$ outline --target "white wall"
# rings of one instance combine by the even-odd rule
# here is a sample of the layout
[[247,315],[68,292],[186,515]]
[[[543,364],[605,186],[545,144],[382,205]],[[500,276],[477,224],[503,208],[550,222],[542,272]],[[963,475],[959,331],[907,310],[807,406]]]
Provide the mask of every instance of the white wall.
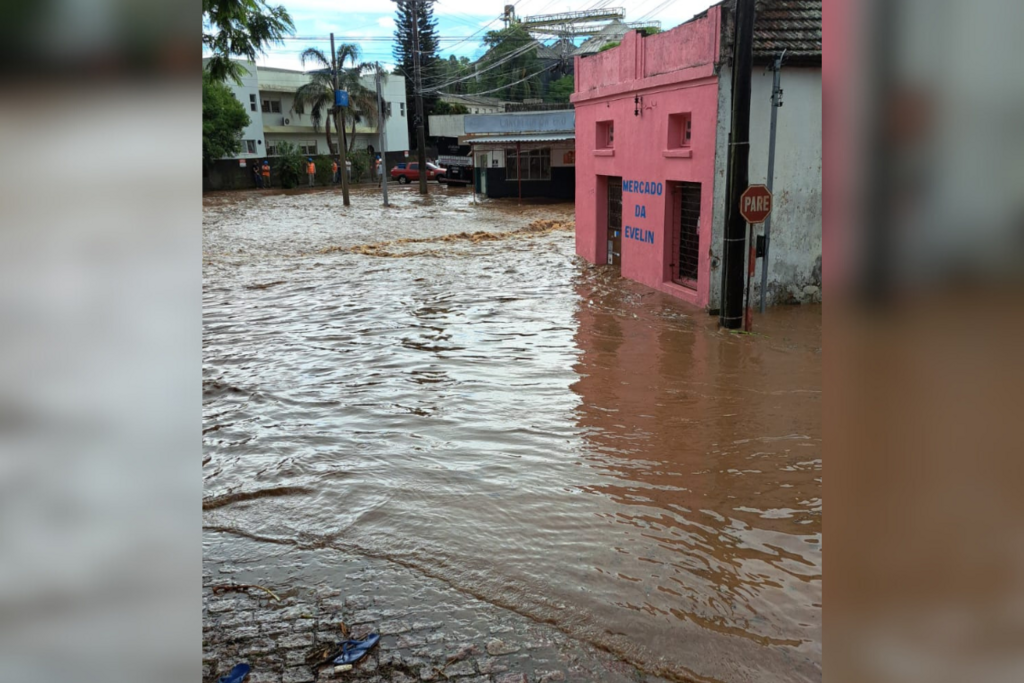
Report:
[[[820,301],[822,239],[821,164],[821,68],[784,67],[781,76],[783,106],[778,111],[772,219],[768,277],[768,300],[770,304]],[[731,69],[723,68],[720,76],[719,121],[717,134],[714,196],[713,253],[720,265],[712,271],[710,308],[720,307],[722,239],[724,235],[728,148],[727,144],[731,122]],[[749,177],[750,184],[766,184],[771,110],[772,71],[755,65],[752,76]],[[759,302],[760,264],[754,278],[754,298]]]
[[[407,118],[409,114],[408,106],[402,107],[406,102],[406,92],[405,77],[398,75],[389,75],[382,85],[382,91],[384,99],[392,103],[392,116],[387,122],[388,151],[403,151],[409,149],[409,142]],[[405,108],[404,117],[400,111]],[[374,143],[375,148],[379,148],[379,144]]]
[[[243,106],[249,117],[249,123],[242,132],[243,147],[240,153],[227,158],[260,158],[265,155],[263,121],[260,112],[257,66],[250,62],[238,62],[246,71],[240,86],[230,77],[225,83],[231,90],[236,98]],[[255,141],[255,153],[247,153],[245,140]],[[256,110],[252,111],[250,95],[256,96]]]

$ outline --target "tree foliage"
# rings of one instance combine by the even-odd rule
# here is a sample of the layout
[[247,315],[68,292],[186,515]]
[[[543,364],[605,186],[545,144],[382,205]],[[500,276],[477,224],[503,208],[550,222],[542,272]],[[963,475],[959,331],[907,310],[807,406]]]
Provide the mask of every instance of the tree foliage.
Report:
[[599,48],[598,53],[602,52],[618,47],[621,43],[621,41],[614,41],[606,44]]
[[565,103],[570,101],[570,97],[574,91],[574,77],[570,74],[550,82],[545,100],[552,103]]
[[413,24],[413,6],[415,3],[416,19],[419,36],[421,77],[423,89],[423,112],[432,112],[439,97],[429,89],[444,81],[439,81],[439,69],[437,23],[433,16],[433,8],[434,0],[396,0],[396,26],[395,37],[396,41],[393,53],[396,64],[396,71],[405,77],[407,105],[411,113],[407,118],[410,140],[416,140],[414,57]]
[[240,83],[244,71],[241,65],[231,62],[231,57],[238,57],[251,62],[264,52],[269,45],[281,42],[283,37],[295,33],[293,21],[284,6],[271,7],[265,0],[203,0],[203,48],[213,53],[205,67],[215,81],[223,82],[230,78]]
[[508,28],[487,32],[483,41],[488,50],[478,62],[476,71],[481,72],[474,82],[470,92],[483,93],[506,100],[517,101],[529,98],[539,97],[542,91],[543,81],[540,71],[542,67],[536,53],[537,43],[521,25],[514,24]]
[[440,60],[437,69],[438,74],[437,78],[438,84],[444,86],[444,92],[455,94],[468,94],[472,81],[471,75],[474,71],[474,64],[466,57],[458,57],[452,55],[446,60]]
[[379,65],[358,62],[360,55],[359,46],[342,42],[336,49],[334,60],[318,48],[307,48],[299,57],[304,68],[309,62],[320,68],[309,73],[310,80],[296,91],[294,106],[308,106],[314,129],[318,131],[322,123],[325,127],[330,154],[336,154],[330,135],[330,127],[336,108],[334,104],[334,68],[338,69],[338,88],[349,92],[349,106],[341,108],[342,125],[349,131],[340,131],[341,135],[348,138],[346,149],[351,150],[354,144],[356,123],[365,120],[374,126],[378,120],[376,93],[362,84],[360,79],[365,73],[374,71]]
[[241,150],[242,131],[250,122],[249,116],[241,103],[237,100],[229,87],[213,78],[212,74],[203,72],[202,98],[203,102],[202,129],[203,163],[207,165],[214,160],[235,154]]
[[458,103],[451,103],[439,100],[430,114],[437,115],[451,115],[468,114],[469,110],[466,106]]
[[279,141],[276,148],[277,152],[278,177],[282,188],[288,189],[296,187],[305,174],[306,159],[295,145],[286,141]]

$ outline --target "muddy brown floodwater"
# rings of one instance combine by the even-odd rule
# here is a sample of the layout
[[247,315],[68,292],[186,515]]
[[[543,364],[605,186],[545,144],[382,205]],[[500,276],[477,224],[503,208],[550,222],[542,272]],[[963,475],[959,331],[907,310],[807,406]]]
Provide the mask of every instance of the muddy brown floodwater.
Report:
[[[821,546],[820,307],[780,308],[756,319],[757,335],[726,334],[704,313],[576,258],[572,230],[546,229],[493,239],[434,239],[456,233],[517,231],[540,219],[572,223],[572,205],[523,206],[495,201],[473,206],[471,192],[433,187],[427,201],[408,188],[392,190],[393,208],[384,209],[377,196],[358,189],[347,209],[335,193],[207,195],[204,199],[204,525],[219,558],[206,555],[207,571],[252,561],[252,546],[265,547],[262,582],[316,581],[311,571],[282,561],[291,545],[388,560],[614,653],[645,671],[670,678],[724,681],[812,681],[821,679]],[[374,591],[400,593],[401,585],[379,585]]]

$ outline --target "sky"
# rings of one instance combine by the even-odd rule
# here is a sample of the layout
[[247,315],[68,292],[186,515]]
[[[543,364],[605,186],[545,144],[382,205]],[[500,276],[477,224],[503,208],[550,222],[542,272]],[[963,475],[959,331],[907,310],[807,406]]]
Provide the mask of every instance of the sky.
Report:
[[[308,47],[318,47],[326,53],[330,51],[329,34],[334,31],[336,42],[357,43],[362,51],[362,61],[379,61],[389,67],[393,66],[393,44],[395,4],[392,0],[271,0],[271,4],[283,4],[292,16],[296,29],[295,36],[268,50],[266,55],[256,60],[259,66],[301,69],[299,54]],[[637,0],[632,4],[610,0],[517,0],[438,0],[433,7],[440,39],[439,52],[444,59],[453,54],[475,59],[483,54],[481,40],[486,31],[502,27],[501,15],[506,4],[514,4],[519,17],[606,7],[623,7],[626,11],[626,21],[659,20],[664,30],[674,27],[711,5],[715,0]]]

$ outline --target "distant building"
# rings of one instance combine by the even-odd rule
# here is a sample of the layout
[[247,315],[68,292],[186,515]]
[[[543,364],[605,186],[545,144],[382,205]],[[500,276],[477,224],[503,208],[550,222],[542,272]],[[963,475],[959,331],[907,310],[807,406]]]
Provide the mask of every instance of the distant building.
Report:
[[[672,30],[645,37],[633,30],[625,34],[619,47],[585,57],[576,56],[575,89],[577,156],[576,251],[588,261],[617,266],[622,275],[710,310],[720,308],[720,299],[731,106],[731,65],[735,1],[727,0]],[[766,182],[772,82],[771,59],[785,47],[787,54],[781,77],[785,106],[779,109],[767,299],[772,303],[820,300],[822,239],[821,159],[821,0],[762,0],[755,20],[750,140],[749,182],[754,184]]]
[[[302,154],[329,154],[324,122],[315,130],[308,108],[296,108],[295,103],[295,92],[310,79],[306,72],[270,67],[257,68],[254,63],[238,62],[247,70],[240,86],[229,79],[226,83],[245,108],[250,117],[250,123],[244,131],[242,152],[232,157],[241,159],[276,155],[278,142],[286,141],[296,145]],[[410,149],[406,121],[409,114],[406,106],[404,76],[389,75],[382,85],[383,99],[391,104],[392,116],[387,121],[388,151],[399,152]],[[377,127],[364,120],[356,124],[356,138],[351,148],[365,151],[371,146],[375,152],[381,152]],[[365,76],[360,80],[364,86],[375,91],[374,76]],[[331,141],[337,146],[340,136],[331,121]]]
[[575,140],[574,111],[564,111],[493,114],[489,115],[467,115],[463,117],[463,134],[458,143],[470,145],[474,161],[476,190],[490,198],[509,197],[543,197],[571,199],[575,196]]
[[260,95],[256,65],[251,62],[237,62],[245,71],[240,84],[229,78],[225,83],[231,90],[236,98],[243,106],[249,117],[249,124],[243,129],[241,150],[238,154],[229,158],[244,159],[263,158],[266,154],[263,125],[263,117],[259,115],[260,107]]
[[506,103],[498,98],[468,94],[464,95],[447,94],[441,96],[440,100],[445,103],[459,105],[465,107],[468,114],[487,114],[504,112]]

